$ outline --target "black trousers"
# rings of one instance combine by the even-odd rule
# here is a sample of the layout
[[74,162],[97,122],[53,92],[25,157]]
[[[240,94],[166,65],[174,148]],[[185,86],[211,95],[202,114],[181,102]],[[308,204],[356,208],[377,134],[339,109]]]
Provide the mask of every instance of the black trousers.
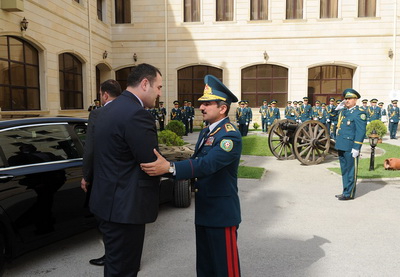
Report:
[[107,277],[115,276],[122,277],[135,277],[139,271],[142,253],[145,231],[145,224],[129,224],[115,223],[102,220],[99,220],[99,229],[103,235],[103,241],[105,245],[105,255],[106,257],[104,271],[104,276]]

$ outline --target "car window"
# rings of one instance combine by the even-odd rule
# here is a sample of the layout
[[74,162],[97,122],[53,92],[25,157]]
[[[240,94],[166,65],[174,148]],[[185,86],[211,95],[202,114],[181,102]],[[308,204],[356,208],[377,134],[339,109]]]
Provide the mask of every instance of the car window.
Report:
[[86,123],[85,125],[78,125],[74,127],[74,130],[80,140],[83,146],[84,144],[85,146],[86,135],[87,127]]
[[81,158],[75,144],[71,138],[67,128],[68,124],[53,124],[40,124],[7,129],[0,131],[1,150],[0,157],[1,158],[0,165],[2,167],[26,164],[30,164],[60,160],[77,158]]

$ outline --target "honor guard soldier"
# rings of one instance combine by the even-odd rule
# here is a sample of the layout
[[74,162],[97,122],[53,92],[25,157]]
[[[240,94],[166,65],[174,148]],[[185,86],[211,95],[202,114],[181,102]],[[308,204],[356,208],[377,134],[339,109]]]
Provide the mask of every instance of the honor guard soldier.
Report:
[[295,121],[296,119],[295,110],[293,106],[292,105],[292,101],[287,101],[287,106],[285,108],[285,118],[288,119]]
[[368,108],[367,119],[367,123],[369,123],[373,121],[374,120],[380,120],[381,118],[381,110],[377,105],[378,100],[375,98],[370,100],[370,105]]
[[387,121],[387,112],[385,108],[383,107],[384,103],[382,102],[380,102],[379,101],[378,106],[381,110],[381,118],[380,118],[382,122],[386,123]]
[[397,131],[400,115],[399,107],[397,106],[398,100],[393,100],[392,99],[390,108],[388,110],[389,123],[389,127],[390,139],[397,139],[396,137]]
[[249,101],[247,100],[243,101],[245,102],[245,108],[247,111],[247,120],[248,124],[246,124],[244,130],[245,136],[247,136],[249,128],[250,124],[251,125],[253,113],[252,115],[252,109],[247,105],[249,105]]
[[293,101],[293,105],[294,113],[295,113],[294,120],[297,122],[299,114],[299,110],[298,103],[297,101]]
[[267,111],[268,109],[267,100],[263,100],[263,104],[260,108],[259,111],[261,115],[262,131],[262,132],[266,132],[268,131],[267,118]]
[[188,100],[187,105],[189,117],[188,121],[189,125],[189,132],[192,133],[193,133],[193,125],[195,114],[195,110],[193,106],[192,107],[192,103],[193,102],[189,101]]
[[366,112],[365,113],[367,114],[367,122],[368,120],[368,99],[363,99],[362,101],[362,105],[358,108],[361,110]]
[[313,120],[317,120],[319,121],[322,116],[322,107],[320,105],[320,101],[318,100],[315,101],[315,105],[316,106],[312,107],[311,114]]
[[320,119],[318,120],[326,126],[328,115],[326,109],[326,104],[324,103],[321,104],[322,115]]
[[197,178],[193,188],[196,194],[195,209],[196,263],[197,277],[224,276],[241,277],[237,244],[237,229],[241,221],[240,201],[238,195],[237,177],[242,147],[241,135],[235,127],[230,123],[228,115],[231,102],[237,102],[236,96],[215,77],[211,75],[207,75],[204,80],[206,84],[203,96],[197,100],[201,103],[200,108],[203,114],[203,119],[210,123],[209,127],[202,130],[197,141],[193,155],[190,159],[170,163],[157,153],[157,162],[141,164],[143,170],[151,176],[165,174],[169,172],[178,180]]
[[185,134],[183,135],[187,136],[189,131],[189,110],[187,106],[188,101],[186,100],[184,100],[183,105],[181,108],[181,120],[185,127]]
[[342,194],[335,196],[340,200],[349,200],[354,199],[356,190],[358,163],[359,156],[366,132],[366,114],[356,106],[357,101],[360,97],[360,95],[355,89],[345,89],[342,96],[345,98],[345,107],[339,111],[338,127],[335,146],[338,151],[339,158],[342,175],[343,189]]
[[300,112],[299,117],[299,123],[305,122],[311,119],[312,117],[312,110],[311,105],[308,104],[308,97],[303,97],[303,104],[299,107]]
[[270,105],[271,103],[271,107],[268,110],[268,125],[269,127],[273,125],[276,120],[280,119],[280,113],[279,108],[276,107],[277,101],[278,100],[271,100]]
[[329,97],[329,105],[326,106],[327,117],[326,120],[326,125],[330,134],[331,138],[331,121],[332,111],[334,111],[336,107],[335,102],[335,98],[331,97],[330,99]]
[[335,140],[336,138],[337,130],[338,118],[339,110],[337,110],[337,107],[341,104],[342,100],[341,99],[337,99],[339,100],[336,100],[336,106],[334,110],[330,113],[329,118],[331,122],[330,130],[331,138]]
[[247,116],[248,111],[249,110],[245,109],[245,100],[244,102],[243,100],[239,102],[239,106],[236,111],[236,119],[239,130],[242,136],[243,136],[247,135],[245,133],[246,124],[248,127],[249,122],[248,121],[248,114]]
[[157,114],[159,125],[160,131],[163,131],[164,129],[166,114],[166,108],[163,106],[164,102],[160,101],[159,104],[159,108],[157,110]]
[[179,107],[179,100],[178,102],[177,100],[173,102],[174,106],[174,108],[172,108],[170,116],[171,121],[172,120],[181,120],[182,118],[181,109]]

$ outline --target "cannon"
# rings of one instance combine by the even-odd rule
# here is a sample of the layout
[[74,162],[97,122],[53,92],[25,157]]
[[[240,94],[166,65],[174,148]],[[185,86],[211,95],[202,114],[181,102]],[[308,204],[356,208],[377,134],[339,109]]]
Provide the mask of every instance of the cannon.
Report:
[[302,123],[298,123],[292,120],[287,119],[283,119],[275,122],[271,127],[268,136],[269,147],[274,156],[281,160],[293,159],[295,158],[305,165],[312,165],[321,163],[325,158],[328,153],[337,156],[337,152],[334,147],[335,141],[331,139],[327,127],[322,123],[316,120],[310,120]]

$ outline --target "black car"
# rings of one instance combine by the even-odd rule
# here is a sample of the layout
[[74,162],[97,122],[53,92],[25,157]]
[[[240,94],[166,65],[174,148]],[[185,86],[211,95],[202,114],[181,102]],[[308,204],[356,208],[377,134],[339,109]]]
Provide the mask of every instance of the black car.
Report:
[[[87,119],[62,117],[52,118],[44,118],[39,117],[27,119],[0,121],[0,265],[2,269],[5,259],[13,258],[23,253],[91,228],[95,227],[96,223],[88,208],[88,197],[80,187],[82,175],[82,161],[87,124]],[[160,203],[173,200],[175,206],[186,207],[190,205],[191,189],[190,180],[176,181],[164,177],[160,187]]]

